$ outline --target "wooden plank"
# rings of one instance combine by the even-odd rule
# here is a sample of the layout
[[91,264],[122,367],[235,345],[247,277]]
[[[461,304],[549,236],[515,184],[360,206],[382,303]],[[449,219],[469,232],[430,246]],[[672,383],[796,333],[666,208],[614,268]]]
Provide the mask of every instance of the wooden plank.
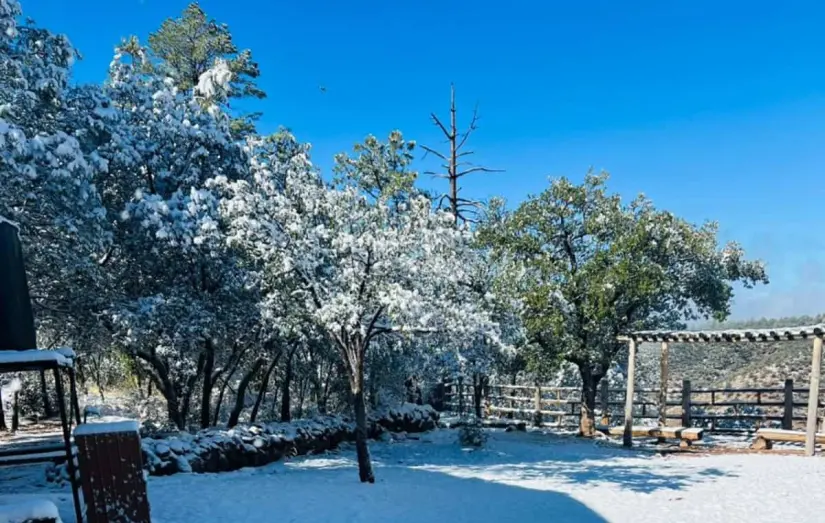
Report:
[[[805,443],[807,438],[807,433],[803,431],[798,431],[779,429],[769,429],[764,428],[756,430],[756,434],[757,438],[762,438],[769,441],[775,441],[801,443]],[[815,436],[815,442],[818,444],[825,444],[825,433],[817,433]]]
[[[657,438],[680,439],[694,441],[701,440],[704,432],[704,428],[668,427],[656,427],[634,426],[630,429],[633,437],[644,437]],[[625,434],[625,428],[616,426],[617,427],[598,426],[597,429],[601,432],[613,436],[621,436]]]
[[[47,452],[31,452],[0,457],[0,466],[6,466],[27,464],[44,463],[50,462],[59,463],[65,462],[67,459],[66,451],[61,449]],[[73,455],[76,455],[77,449],[73,447]]]
[[[532,409],[523,409],[517,408],[501,407],[490,405],[489,408],[491,411],[495,411],[509,413],[518,413],[530,415],[534,415],[536,411]],[[569,413],[562,411],[556,411],[542,410],[540,411],[543,416],[565,416]]]

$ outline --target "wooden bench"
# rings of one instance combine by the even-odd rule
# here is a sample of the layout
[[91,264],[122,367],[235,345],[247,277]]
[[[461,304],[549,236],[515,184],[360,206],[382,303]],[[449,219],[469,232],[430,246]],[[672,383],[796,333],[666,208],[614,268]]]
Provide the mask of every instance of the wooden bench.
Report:
[[[805,443],[806,439],[806,432],[800,431],[761,428],[756,431],[756,438],[752,444],[750,449],[759,450],[770,450],[773,446],[773,442],[777,441],[780,442]],[[816,444],[825,444],[825,434],[821,433],[817,433],[815,439]]]
[[[701,428],[671,427],[656,427],[634,426],[630,429],[633,437],[642,437],[655,438],[662,442],[666,439],[680,439],[680,447],[685,448],[689,447],[692,442],[701,440],[705,429]],[[602,425],[598,425],[597,430],[607,435],[614,436],[624,436],[624,427],[620,426],[609,427]]]

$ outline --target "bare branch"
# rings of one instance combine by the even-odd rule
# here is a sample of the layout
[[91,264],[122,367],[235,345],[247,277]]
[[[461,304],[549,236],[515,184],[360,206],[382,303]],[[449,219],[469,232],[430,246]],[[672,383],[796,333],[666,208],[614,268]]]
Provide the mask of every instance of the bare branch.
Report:
[[426,159],[426,153],[430,153],[440,158],[445,161],[449,161],[447,157],[443,154],[425,145],[421,145],[421,148],[425,150],[425,152],[426,152],[424,156]]
[[472,118],[467,130],[463,133],[463,137],[456,147],[457,150],[460,150],[466,142],[470,135],[477,129],[478,113],[478,105],[476,105],[475,109],[474,107]]
[[431,118],[436,125],[440,128],[443,133],[448,139],[452,139],[453,138],[453,134],[451,134],[440,120],[435,113],[431,113]]
[[489,173],[504,172],[503,170],[497,169],[491,169],[484,167],[477,166],[457,173],[456,174],[457,177],[461,177],[468,174],[475,172],[485,172]]

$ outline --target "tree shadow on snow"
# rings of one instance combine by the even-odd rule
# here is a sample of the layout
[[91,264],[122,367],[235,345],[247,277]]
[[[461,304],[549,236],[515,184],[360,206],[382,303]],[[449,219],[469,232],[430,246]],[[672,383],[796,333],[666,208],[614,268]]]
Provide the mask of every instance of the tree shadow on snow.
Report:
[[391,502],[394,508],[387,512],[387,507],[375,507],[384,512],[382,521],[395,521],[407,523],[446,521],[453,523],[507,522],[534,523],[549,521],[556,523],[608,523],[607,519],[586,505],[565,493],[549,490],[536,490],[473,478],[465,478],[419,469],[407,469],[397,474],[382,468],[378,481],[408,489],[413,499],[404,501],[394,496]]
[[[723,477],[736,477],[733,473],[710,467],[702,467],[700,461],[665,458],[647,452],[599,446],[585,440],[549,438],[538,439],[535,435],[495,433],[485,448],[457,457],[454,452],[430,453],[424,448],[414,454],[415,458],[405,463],[415,468],[464,476],[481,476],[492,481],[543,481],[576,484],[598,484],[648,494],[658,490],[677,490]],[[524,452],[525,443],[536,443],[529,454]],[[440,445],[431,446],[436,450]]]

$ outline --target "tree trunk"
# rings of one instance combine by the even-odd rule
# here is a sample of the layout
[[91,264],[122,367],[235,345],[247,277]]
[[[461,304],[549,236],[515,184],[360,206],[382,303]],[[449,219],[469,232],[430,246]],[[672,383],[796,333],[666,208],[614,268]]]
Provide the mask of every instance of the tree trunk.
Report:
[[409,376],[405,381],[405,385],[406,403],[415,403],[415,380],[413,376]]
[[378,380],[371,376],[369,383],[369,403],[372,409],[378,409],[380,399],[378,389]]
[[483,389],[484,379],[483,375],[477,373],[473,375],[473,397],[475,414],[477,418],[482,418],[482,405]]
[[271,376],[278,362],[280,353],[275,356],[267,369],[265,373],[252,410],[250,416],[250,423],[254,423],[256,421],[258,413],[269,386]]
[[290,389],[292,384],[293,368],[292,361],[293,363],[294,348],[288,356],[286,364],[284,380],[282,388],[281,412],[280,417],[282,422],[287,422],[291,421],[291,398]]
[[217,426],[219,421],[222,404],[226,389],[234,374],[237,370],[240,358],[237,358],[229,369],[228,373],[224,379],[220,389],[217,403],[214,410],[213,421],[212,425]]
[[360,481],[363,482],[373,483],[375,482],[367,440],[367,422],[366,407],[362,384],[359,382],[353,391],[353,397],[356,422],[356,447]]
[[272,401],[270,405],[268,419],[270,420],[274,420],[278,404],[278,400],[277,395],[278,388],[276,387],[273,392],[273,396]]
[[167,399],[167,409],[169,421],[175,425],[179,430],[183,430],[185,424],[182,418],[176,401],[172,401]]
[[207,339],[205,348],[206,352],[206,356],[204,368],[203,388],[202,393],[200,411],[200,422],[201,428],[209,428],[211,420],[211,400],[215,377],[214,375],[215,351],[211,341]]
[[7,430],[7,427],[5,419],[5,414],[2,395],[2,388],[0,388],[0,430],[4,430],[3,431]]
[[308,380],[304,379],[300,379],[298,383],[299,383],[298,392],[299,392],[297,412],[297,418],[299,419],[303,418],[304,412],[304,404],[306,396],[307,386]]
[[16,390],[13,394],[13,398],[12,427],[12,431],[15,432],[19,429],[19,391]]
[[603,374],[593,372],[589,367],[580,367],[580,373],[582,381],[582,392],[580,421],[579,436],[591,438],[595,436],[595,409],[598,386]]
[[56,414],[51,404],[51,403],[47,388],[45,371],[41,370],[40,373],[40,378],[41,394],[43,402],[45,417],[48,418],[53,418]]
[[239,420],[239,417],[244,407],[245,399],[245,394],[250,382],[259,371],[264,362],[262,359],[258,359],[253,365],[252,369],[243,377],[238,387],[235,404],[227,423],[227,427],[231,428],[237,425]]

